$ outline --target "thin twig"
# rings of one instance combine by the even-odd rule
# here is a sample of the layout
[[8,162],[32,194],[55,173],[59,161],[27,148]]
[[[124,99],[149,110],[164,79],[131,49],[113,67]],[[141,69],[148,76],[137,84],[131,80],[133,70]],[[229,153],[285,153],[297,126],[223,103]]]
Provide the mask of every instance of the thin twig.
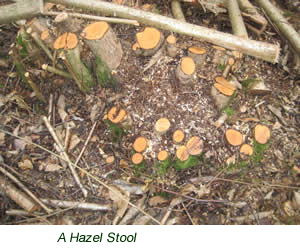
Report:
[[90,203],[74,201],[57,200],[47,199],[42,199],[43,202],[47,204],[55,207],[66,208],[74,207],[78,209],[90,210],[97,211],[107,211],[111,209],[111,206],[109,205],[102,205],[94,203]]
[[[122,24],[127,24],[132,25],[139,26],[139,23],[135,20],[126,19],[118,18],[103,17],[91,15],[84,14],[78,13],[68,13],[69,16],[91,20],[105,21],[106,22]],[[56,16],[61,14],[64,12],[56,12],[53,11],[49,12],[45,12],[42,14],[47,15]]]
[[97,124],[97,123],[96,121],[93,125],[93,126],[87,138],[81,151],[74,164],[77,165],[85,150],[89,142],[92,135]]
[[53,109],[53,94],[50,94],[49,102],[48,109],[48,120],[51,121],[51,117]]
[[45,124],[49,131],[59,148],[64,157],[67,162],[72,174],[75,181],[80,188],[85,198],[86,197],[87,197],[88,192],[83,186],[80,181],[79,177],[76,171],[73,166],[73,164],[70,159],[67,153],[66,153],[62,144],[58,138],[53,128],[49,122],[48,118],[44,116],[42,118]]
[[23,184],[14,176],[10,173],[0,166],[0,172],[1,172],[16,184],[29,196],[45,210],[48,214],[52,212],[52,210],[45,205],[37,197]]

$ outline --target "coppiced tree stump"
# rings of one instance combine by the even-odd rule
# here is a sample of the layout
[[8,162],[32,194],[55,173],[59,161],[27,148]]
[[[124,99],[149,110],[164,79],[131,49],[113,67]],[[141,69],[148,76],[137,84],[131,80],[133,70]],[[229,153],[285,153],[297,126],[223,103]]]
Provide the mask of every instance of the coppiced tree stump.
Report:
[[176,157],[180,160],[178,161],[185,162],[187,159],[188,161],[189,155],[189,154],[186,146],[181,146],[177,149],[176,153]]
[[258,125],[255,126],[254,131],[254,136],[256,141],[260,144],[265,144],[269,141],[271,134],[270,129],[266,126],[258,124]]
[[89,47],[95,56],[101,58],[102,62],[106,64],[110,70],[114,70],[118,68],[121,62],[123,54],[123,50],[121,44],[119,40],[116,36],[109,24],[105,22],[95,22],[90,24],[85,28],[81,34],[85,42]]
[[184,57],[180,62],[177,67],[176,72],[176,76],[179,81],[184,85],[188,85],[193,83],[193,78],[195,73],[196,67],[194,60],[190,57]]
[[140,153],[145,151],[147,147],[147,140],[146,138],[141,136],[141,137],[136,138],[136,139],[133,144],[133,148],[136,152]]
[[159,136],[166,134],[169,129],[171,125],[169,120],[166,118],[162,118],[160,119],[155,123],[154,130]]
[[157,156],[157,159],[162,162],[163,161],[167,160],[169,156],[168,152],[165,150],[163,150],[159,152]]
[[160,48],[162,45],[164,41],[164,37],[162,33],[157,29],[152,27],[146,27],[142,32],[138,32],[136,35],[136,39],[137,43],[134,46],[135,50],[133,51],[138,55],[147,56],[151,56],[155,54]]
[[240,157],[243,159],[248,159],[246,158],[253,155],[253,147],[251,145],[247,144],[243,144],[240,149]]
[[173,57],[175,57],[177,54],[177,49],[178,51],[176,44],[176,37],[173,35],[169,35],[166,40],[167,47],[166,45],[166,47],[168,56]]
[[188,50],[188,56],[192,58],[193,58],[194,61],[196,65],[200,65],[201,64],[205,61],[206,55],[206,50],[202,48],[197,46],[192,46],[194,47],[189,47]]
[[202,153],[203,149],[203,140],[201,140],[198,136],[194,136],[187,142],[186,147],[189,154],[194,156],[199,155]]
[[180,129],[176,130],[173,134],[173,141],[176,145],[177,144],[181,143],[184,139],[185,135],[184,136],[184,131]]
[[133,154],[131,158],[132,162],[134,165],[138,165],[142,164],[144,159],[143,155],[139,153],[134,153],[136,154]]
[[54,49],[59,50],[63,50],[64,54],[62,57],[69,71],[72,75],[78,86],[83,92],[87,92],[94,84],[94,80],[90,72],[86,66],[82,62],[80,56],[80,51],[76,34],[70,32],[66,32],[57,38],[53,45]]
[[228,143],[232,146],[240,146],[243,142],[243,138],[242,134],[238,131],[233,129],[228,129],[225,134],[226,139]]
[[216,77],[216,83],[214,85],[215,88],[224,95],[228,96],[232,96],[236,90],[236,88],[231,84],[223,77]]
[[106,118],[111,122],[114,124],[115,124],[124,129],[128,129],[131,125],[132,122],[130,117],[126,110],[117,106],[113,106],[109,111]]

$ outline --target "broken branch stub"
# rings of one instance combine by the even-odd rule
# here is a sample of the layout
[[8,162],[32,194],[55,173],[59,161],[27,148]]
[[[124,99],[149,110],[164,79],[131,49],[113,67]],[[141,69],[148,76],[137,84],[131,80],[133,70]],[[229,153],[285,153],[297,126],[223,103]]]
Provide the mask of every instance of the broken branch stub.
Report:
[[114,70],[118,68],[121,62],[123,54],[123,50],[121,44],[119,40],[108,23],[103,21],[101,22],[95,22],[89,25],[82,31],[81,35],[84,39],[85,42],[89,47],[95,56],[100,57],[103,62],[107,65],[110,70]]
[[167,47],[166,45],[166,47],[168,56],[173,57],[175,57],[177,53],[176,41],[176,37],[173,35],[169,35],[166,40]]
[[151,27],[146,27],[142,32],[138,32],[136,35],[136,39],[137,43],[135,52],[139,55],[147,56],[151,56],[155,54],[162,45],[164,41],[164,39],[163,35],[158,29]]

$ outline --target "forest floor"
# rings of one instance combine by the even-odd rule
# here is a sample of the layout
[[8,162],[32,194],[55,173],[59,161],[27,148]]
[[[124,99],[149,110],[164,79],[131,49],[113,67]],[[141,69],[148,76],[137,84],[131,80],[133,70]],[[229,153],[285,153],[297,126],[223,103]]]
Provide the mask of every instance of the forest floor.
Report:
[[[48,199],[87,202],[107,205],[108,211],[81,210],[76,208],[53,208],[53,213],[48,215],[42,210],[32,215],[9,215],[8,211],[21,208],[0,191],[0,224],[155,224],[162,221],[166,224],[300,224],[300,170],[299,131],[300,77],[292,69],[288,71],[278,64],[273,64],[245,55],[240,61],[240,67],[234,74],[242,86],[225,110],[229,117],[221,127],[216,128],[215,123],[221,113],[217,108],[210,91],[216,77],[222,75],[222,68],[214,61],[217,50],[212,44],[187,36],[176,34],[179,50],[176,57],[170,57],[164,54],[147,71],[142,70],[151,58],[134,55],[131,48],[135,41],[135,34],[144,28],[125,24],[112,24],[112,28],[120,40],[124,52],[121,64],[116,72],[119,83],[118,89],[103,89],[97,86],[88,95],[80,92],[73,80],[45,72],[36,64],[28,62],[26,70],[32,74],[43,95],[47,97],[53,96],[53,109],[50,119],[55,131],[61,138],[65,138],[66,128],[61,120],[59,108],[63,108],[68,116],[68,122],[73,121],[75,125],[70,131],[70,145],[67,153],[74,163],[93,128],[93,133],[77,166],[87,171],[78,171],[82,183],[89,191],[88,197],[84,199],[66,163],[44,149],[34,146],[32,142],[55,153],[59,153],[55,148],[53,139],[40,116],[47,115],[49,106],[41,102],[20,78],[12,64],[0,66],[0,165],[15,176],[40,199]],[[157,152],[166,149],[174,160],[177,146],[172,140],[172,133],[177,129],[182,129],[185,134],[184,144],[193,136],[199,136],[204,142],[204,150],[197,165],[177,172],[171,165],[165,176],[158,175],[155,168]],[[175,76],[176,67],[190,46],[199,46],[206,49],[207,55],[204,63],[197,68],[198,77],[191,88],[183,87]],[[201,12],[198,7],[184,6],[187,22],[231,33],[230,22],[226,13],[217,15]],[[113,142],[110,128],[102,119],[110,108],[116,105],[125,108],[132,120],[132,125],[124,136],[117,142]],[[240,158],[239,147],[230,146],[223,135],[230,127],[242,132],[244,142],[254,146],[254,156],[246,161]],[[149,145],[143,154],[147,168],[137,175],[130,160],[134,139],[140,136],[147,138]],[[7,59],[10,45],[16,41],[18,27],[14,25],[0,25],[0,56]],[[247,94],[245,83],[250,79],[262,79],[271,92],[263,96]],[[253,129],[258,124],[265,124],[271,131],[271,138],[265,146],[258,146],[254,140]],[[269,24],[261,37],[249,31],[249,38],[279,44],[284,48],[284,42]],[[153,129],[155,122],[162,117],[168,118],[171,123],[170,131],[160,137]],[[155,7],[159,14],[171,16],[169,1],[161,1]],[[290,12],[290,22],[299,30],[300,20],[294,17],[297,13]],[[111,193],[103,183],[105,183],[121,195],[122,200]],[[57,107],[58,99],[65,97],[65,107]],[[106,163],[107,156],[114,156],[114,163]],[[131,203],[139,206],[139,210],[132,209]],[[166,38],[170,31],[162,31]],[[82,28],[88,21],[81,22]]]

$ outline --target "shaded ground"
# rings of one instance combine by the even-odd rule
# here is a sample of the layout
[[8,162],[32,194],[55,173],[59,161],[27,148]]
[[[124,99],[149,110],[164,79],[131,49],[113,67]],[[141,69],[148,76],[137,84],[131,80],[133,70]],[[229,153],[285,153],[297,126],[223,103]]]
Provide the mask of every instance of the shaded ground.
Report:
[[[261,78],[272,91],[271,94],[262,97],[248,95],[244,89],[240,89],[230,105],[230,118],[218,130],[214,124],[220,114],[209,92],[217,77],[223,73],[214,61],[215,49],[208,43],[178,34],[178,44],[181,49],[175,58],[163,55],[156,64],[143,73],[143,69],[149,60],[133,54],[131,48],[134,42],[136,32],[144,28],[124,25],[111,25],[122,43],[124,55],[117,73],[120,84],[117,95],[112,89],[101,90],[98,86],[90,94],[85,96],[78,90],[73,81],[43,72],[35,65],[28,66],[46,97],[53,93],[55,108],[60,95],[66,96],[66,112],[76,125],[71,131],[72,135],[80,139],[80,143],[67,153],[75,161],[95,121],[97,125],[79,164],[91,174],[110,184],[120,181],[130,181],[138,191],[130,191],[130,201],[134,203],[140,202],[144,211],[160,221],[165,218],[170,202],[175,200],[174,192],[188,195],[193,198],[185,197],[177,202],[168,220],[168,224],[299,224],[299,205],[296,198],[300,188],[299,183],[299,106],[300,78],[292,72],[287,72],[278,65],[274,65],[244,55],[240,69],[234,74],[240,82],[253,78]],[[63,165],[60,161],[42,150],[31,145],[24,145],[13,137],[1,132],[0,143],[1,156],[6,165],[37,197],[54,199],[83,201],[82,196],[67,167],[49,172],[44,171],[42,166],[52,164]],[[12,99],[0,107],[0,128],[22,137],[28,136],[32,141],[55,152],[53,139],[39,117],[48,112],[48,107],[40,103],[14,72],[14,68],[1,68],[1,94],[6,97],[13,91],[23,98],[27,107],[18,99]],[[199,165],[177,173],[172,167],[165,177],[155,177],[155,157],[160,150],[167,149],[173,158],[177,147],[172,141],[172,132],[179,128],[183,129],[186,136],[185,142],[192,136],[198,135],[204,142],[204,151]],[[81,172],[81,180],[91,193],[86,201],[104,204],[114,204],[113,208],[107,213],[75,210],[63,211],[47,219],[46,223],[56,224],[111,224],[122,220],[117,218],[120,208],[101,184]],[[224,140],[225,129],[235,128],[243,134],[245,142],[254,145],[253,136],[253,129],[258,122],[267,125],[272,131],[271,140],[265,150],[257,149],[262,155],[245,166],[239,156],[239,148],[230,147]],[[182,87],[175,77],[175,70],[181,57],[187,53],[186,49],[192,45],[197,45],[207,49],[207,57],[204,64],[196,70],[203,76],[196,79],[194,87],[189,89]],[[111,131],[103,121],[104,114],[100,108],[97,114],[91,112],[98,107],[103,107],[105,102],[105,113],[114,105],[119,105],[127,110],[133,122],[132,127],[119,143],[112,143]],[[216,18],[213,14],[199,14],[199,8],[188,7],[183,10],[190,14],[186,21],[231,33],[230,24],[226,17],[221,15]],[[144,155],[148,167],[141,176],[136,176],[130,162],[133,140],[139,136],[145,136],[150,142]],[[19,207],[0,192],[1,223],[28,224],[32,222],[16,216],[5,216],[5,210]],[[11,25],[3,25],[1,29],[1,56],[5,55],[14,39],[17,30]],[[170,132],[163,136],[157,136],[153,131],[154,123],[161,117],[167,117],[171,123]],[[65,131],[56,107],[52,117],[52,124],[63,139]],[[272,43],[282,43],[279,37],[270,26],[261,38]],[[150,219],[139,212],[125,223],[153,224]],[[161,15],[170,15],[170,10],[167,3],[156,6]],[[18,166],[27,158],[33,163],[33,169],[23,170]],[[199,199],[212,200],[227,200],[227,204],[214,202],[200,202]],[[226,164],[227,159],[234,156],[236,163],[229,167]],[[117,160],[112,164],[107,164],[105,158],[111,155]],[[279,116],[271,111],[270,106],[279,111]],[[148,183],[143,191],[137,188]],[[293,19],[296,23],[294,27],[299,27],[299,20]],[[255,34],[250,33],[250,38],[257,39]],[[171,33],[164,31],[165,38]],[[191,188],[189,192],[184,190],[187,186]],[[45,223],[38,219],[36,223]]]

